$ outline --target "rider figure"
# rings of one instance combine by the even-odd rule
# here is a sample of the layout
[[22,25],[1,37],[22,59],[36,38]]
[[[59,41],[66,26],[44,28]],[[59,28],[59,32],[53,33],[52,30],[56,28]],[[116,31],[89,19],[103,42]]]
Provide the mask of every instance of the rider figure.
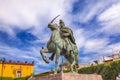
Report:
[[[72,43],[76,45],[75,40],[74,38],[72,29],[68,28],[70,27],[65,26],[64,22],[61,20],[59,22],[61,34],[63,38],[68,38]],[[67,41],[67,43],[68,43],[68,42]]]
[[65,41],[66,41],[67,45],[65,49],[66,51],[67,49],[67,54],[71,53],[72,50],[73,52],[73,45],[76,45],[74,35],[73,37],[73,33],[72,29],[68,28],[70,27],[65,26],[64,22],[62,21],[64,20],[60,20],[59,22],[61,35]]
[[[73,52],[73,47],[71,46],[76,45],[75,40],[73,34],[73,32],[69,27],[65,26],[64,22],[61,20],[59,22],[59,27],[62,38],[64,39],[67,45],[67,46],[63,48],[66,50],[67,50],[67,54],[71,53],[72,50]],[[49,59],[53,60],[54,57],[54,53]]]

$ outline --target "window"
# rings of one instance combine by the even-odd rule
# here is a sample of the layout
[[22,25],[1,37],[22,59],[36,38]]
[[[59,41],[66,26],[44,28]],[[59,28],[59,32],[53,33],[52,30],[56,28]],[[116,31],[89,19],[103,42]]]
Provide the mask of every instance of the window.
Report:
[[11,69],[13,69],[13,66],[11,66]]
[[20,70],[16,70],[16,77],[19,78],[22,76],[22,71]]

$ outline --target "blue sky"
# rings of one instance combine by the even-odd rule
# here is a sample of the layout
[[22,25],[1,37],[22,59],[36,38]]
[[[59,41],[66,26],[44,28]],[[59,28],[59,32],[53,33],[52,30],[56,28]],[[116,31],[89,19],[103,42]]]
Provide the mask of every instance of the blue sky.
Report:
[[[79,52],[79,63],[90,63],[94,60],[101,58],[103,56],[110,55],[113,53],[117,53],[120,49],[120,0],[0,0],[0,57],[3,58],[3,56],[7,60],[11,60],[15,61],[19,60],[23,62],[24,61],[35,61],[35,73],[41,73],[47,71],[52,69],[50,68],[54,68],[54,62],[50,62],[50,64],[46,64],[42,59],[39,53],[40,50],[42,46],[45,47],[48,40],[49,40],[51,32],[47,27],[48,23],[57,15],[60,14],[61,16],[55,20],[55,24],[56,22],[58,25],[59,19],[63,19],[66,25],[67,26],[68,26],[73,30]],[[60,63],[62,61],[61,60],[62,56],[60,59]],[[47,55],[48,58],[51,55]],[[65,58],[64,61],[66,61]]]

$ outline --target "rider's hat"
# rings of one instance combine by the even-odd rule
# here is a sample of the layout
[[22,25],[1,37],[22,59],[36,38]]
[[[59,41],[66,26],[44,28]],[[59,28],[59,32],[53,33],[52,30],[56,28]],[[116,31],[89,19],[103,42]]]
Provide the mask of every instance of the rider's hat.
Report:
[[61,19],[60,18],[59,23],[63,23],[64,25],[64,21]]

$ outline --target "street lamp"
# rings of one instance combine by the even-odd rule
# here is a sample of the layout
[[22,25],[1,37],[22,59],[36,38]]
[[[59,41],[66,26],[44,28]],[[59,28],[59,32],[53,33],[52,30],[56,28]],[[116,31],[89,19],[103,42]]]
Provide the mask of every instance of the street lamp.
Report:
[[1,72],[1,79],[0,80],[2,80],[3,72],[3,68],[5,60],[5,58],[1,58],[2,63],[1,61],[2,65],[1,69],[2,67]]

